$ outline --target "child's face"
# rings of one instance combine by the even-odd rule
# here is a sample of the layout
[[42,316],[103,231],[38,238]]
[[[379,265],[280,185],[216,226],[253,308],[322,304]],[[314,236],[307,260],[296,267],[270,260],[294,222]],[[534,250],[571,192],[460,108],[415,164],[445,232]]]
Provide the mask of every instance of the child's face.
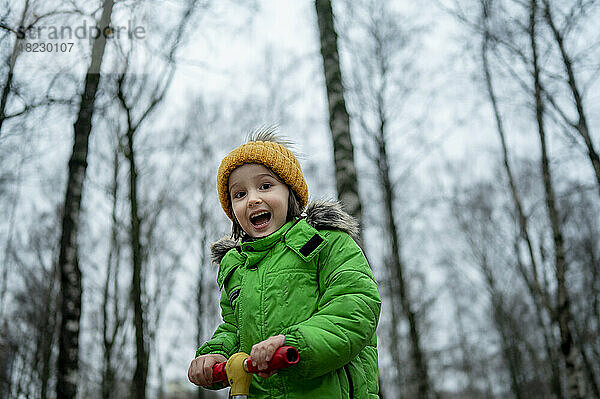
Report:
[[234,213],[243,230],[252,237],[264,237],[278,230],[286,221],[288,208],[289,188],[272,171],[260,164],[244,164],[233,171],[229,178],[229,192]]

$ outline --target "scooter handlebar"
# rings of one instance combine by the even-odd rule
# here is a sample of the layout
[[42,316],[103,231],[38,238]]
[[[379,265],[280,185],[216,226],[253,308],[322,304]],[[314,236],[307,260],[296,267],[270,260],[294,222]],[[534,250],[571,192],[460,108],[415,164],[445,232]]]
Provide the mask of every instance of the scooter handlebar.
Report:
[[[268,363],[267,369],[263,370],[258,370],[258,368],[252,365],[252,358],[250,357],[244,362],[245,370],[249,373],[253,373],[255,374],[261,372],[267,373],[284,368],[288,367],[299,362],[299,352],[295,347],[289,346],[282,346],[276,350],[272,358]],[[227,377],[225,369],[226,362],[218,363],[213,366],[213,383],[219,383],[217,382],[227,381]]]

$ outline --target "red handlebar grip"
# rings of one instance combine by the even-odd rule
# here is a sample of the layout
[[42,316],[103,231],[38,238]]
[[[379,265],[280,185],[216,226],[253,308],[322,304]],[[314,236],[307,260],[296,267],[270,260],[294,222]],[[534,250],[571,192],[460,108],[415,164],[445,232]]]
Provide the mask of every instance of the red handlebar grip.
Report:
[[252,359],[248,358],[246,361],[246,368],[249,373],[256,373],[261,372],[268,373],[275,370],[288,367],[299,362],[299,355],[298,351],[295,347],[289,346],[282,346],[276,350],[272,358],[268,363],[267,369],[263,370],[258,370],[258,368],[252,365]]
[[[297,348],[290,346],[282,346],[276,350],[272,358],[268,363],[268,368],[265,370],[258,370],[258,368],[252,365],[251,358],[248,358],[245,363],[247,371],[250,373],[254,373],[263,372],[268,373],[275,370],[288,367],[299,362],[299,354]],[[226,372],[225,370],[226,362],[214,364],[212,371],[213,373],[213,384],[227,380]]]
[[225,370],[226,362],[221,362],[223,363],[218,363],[214,365],[213,364],[212,374],[213,384],[215,383],[222,382],[227,380],[226,372]]

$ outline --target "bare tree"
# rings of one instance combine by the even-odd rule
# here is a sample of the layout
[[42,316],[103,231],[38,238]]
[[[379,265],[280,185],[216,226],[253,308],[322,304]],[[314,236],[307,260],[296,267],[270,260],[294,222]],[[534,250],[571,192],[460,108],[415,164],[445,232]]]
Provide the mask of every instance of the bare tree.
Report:
[[[94,104],[100,80],[100,70],[107,38],[103,35],[99,35],[94,41],[92,49],[91,62],[86,74],[84,91],[81,97],[80,107],[77,119],[74,125],[74,142],[72,154],[69,163],[69,172],[63,211],[62,230],[60,244],[59,264],[61,288],[61,319],[59,339],[59,352],[57,376],[57,399],[72,399],[76,398],[79,372],[79,337],[82,289],[81,284],[81,273],[78,262],[77,245],[78,232],[82,193],[86,174],[89,136],[92,128],[92,118],[94,111]],[[109,25],[114,4],[114,0],[104,0],[99,25],[104,27]]]
[[598,212],[598,202],[590,191],[583,190],[574,183],[569,191],[574,193],[561,201],[562,209],[567,215],[564,221],[565,240],[570,243],[569,264],[580,271],[582,278],[571,279],[571,297],[575,316],[573,322],[573,333],[587,377],[590,397],[600,398],[600,380],[598,380],[598,370],[600,366],[599,338],[594,329],[599,319],[598,273],[600,272],[599,253],[599,222],[595,216]]
[[567,391],[570,398],[574,399],[586,397],[585,380],[583,379],[579,354],[574,342],[571,329],[573,321],[567,279],[567,262],[565,256],[565,247],[559,213],[556,202],[556,198],[548,156],[544,119],[545,109],[540,81],[540,72],[538,56],[536,29],[537,10],[538,5],[536,0],[530,0],[530,14],[529,29],[531,49],[535,98],[535,112],[541,151],[541,165],[546,198],[546,206],[553,234],[555,265],[557,289],[556,300],[558,325],[560,330],[561,338],[560,346],[565,360],[567,377]]
[[[207,226],[210,213],[206,210],[206,202],[201,198],[198,205],[198,223],[200,235],[199,236],[199,245],[200,251],[198,265],[198,274],[196,284],[196,341],[199,345],[204,340],[203,327],[205,323],[205,308],[203,298],[205,292],[204,288],[205,282],[205,268],[210,265],[210,258],[208,255],[208,238],[204,227]],[[205,399],[205,390],[200,387],[197,390],[197,399]],[[207,187],[206,182],[200,182],[200,187]]]
[[9,334],[8,320],[4,319],[2,321],[2,329],[0,333],[0,395],[3,397],[9,397],[11,388],[13,363],[14,361],[14,353],[16,350],[15,345],[11,343],[11,338]]
[[[397,223],[394,210],[395,194],[391,183],[389,162],[386,149],[385,127],[385,119],[382,119],[376,139],[378,150],[377,164],[383,191],[384,205],[384,217],[387,221],[387,232],[391,245],[389,256],[386,263],[392,277],[393,297],[399,297],[402,312],[409,323],[409,336],[411,344],[411,358],[414,364],[417,386],[418,398],[425,399],[430,397],[431,388],[427,363],[424,353],[418,319],[410,293],[406,273],[406,265],[401,256],[401,248]],[[398,328],[398,316],[394,317],[396,307],[392,306],[393,331]],[[395,334],[396,342],[398,339],[397,334]],[[396,363],[398,368],[400,363]]]
[[574,337],[580,352],[582,361],[586,371],[591,392],[595,398],[600,398],[598,371],[600,367],[600,338],[595,330],[595,326],[600,320],[600,298],[599,294],[600,252],[600,226],[596,217],[599,205],[592,193],[587,191],[583,191],[576,185],[571,185],[571,195],[561,201],[567,216],[564,223],[565,238],[571,245],[569,260],[571,265],[581,271],[582,278],[574,281],[571,295],[575,316],[573,326]]
[[112,184],[109,189],[111,201],[111,221],[109,251],[107,260],[106,273],[102,296],[102,325],[103,347],[102,394],[102,399],[109,399],[115,390],[116,367],[114,363],[115,346],[125,323],[127,315],[121,308],[119,297],[119,274],[121,262],[121,242],[119,236],[120,227],[118,211],[119,201],[119,176],[121,151],[115,145],[113,156],[113,167]]
[[[510,282],[506,275],[506,269],[510,270],[510,265],[515,262],[515,255],[510,253],[510,248],[505,247],[505,232],[506,228],[503,215],[495,216],[498,212],[498,202],[504,201],[501,195],[498,200],[494,199],[500,189],[484,181],[469,187],[460,187],[461,194],[455,194],[453,209],[459,228],[469,247],[470,256],[481,276],[489,300],[490,318],[498,339],[499,355],[505,367],[512,397],[517,398],[548,397],[546,381],[539,376],[536,358],[537,349],[531,346],[531,339],[523,327],[535,316],[520,294],[523,286],[517,285],[507,286]],[[527,359],[528,352],[534,354]]]
[[[9,57],[6,60],[7,72],[0,96],[0,138],[2,135],[2,129],[5,121],[24,115],[37,108],[59,103],[70,103],[70,101],[62,99],[48,97],[21,104],[20,108],[12,112],[8,113],[8,107],[11,96],[17,97],[23,103],[23,94],[16,90],[15,77],[15,72],[18,59],[23,54],[24,39],[27,33],[44,21],[53,17],[69,15],[76,13],[78,11],[67,8],[58,8],[52,11],[42,12],[38,11],[39,5],[29,0],[25,0],[17,26],[11,26],[0,18],[0,29],[8,33],[8,39],[12,39],[12,43]],[[6,36],[3,40],[7,40]]]
[[[192,170],[188,176],[188,180],[181,192],[183,198],[193,198],[193,201],[175,201],[180,212],[186,215],[186,225],[190,231],[186,235],[197,250],[197,259],[192,270],[195,277],[193,285],[193,314],[195,333],[194,345],[198,346],[205,340],[211,326],[213,317],[218,308],[218,303],[212,303],[209,297],[213,292],[209,289],[210,283],[209,277],[217,271],[212,266],[209,244],[212,236],[217,233],[219,224],[217,219],[212,211],[217,205],[214,200],[214,177],[211,168],[196,168],[202,164],[207,165],[216,164],[215,154],[216,150],[210,132],[221,127],[217,127],[215,121],[206,113],[210,112],[202,100],[194,101],[194,112],[190,112],[186,122],[184,137],[180,144],[186,148],[184,165],[191,165]],[[194,396],[198,399],[206,399],[212,396],[210,392],[198,386]]]
[[[457,391],[462,397],[476,399],[490,398],[494,397],[492,386],[489,377],[493,374],[492,365],[486,358],[485,350],[479,347],[482,343],[478,336],[470,339],[470,332],[477,324],[471,304],[482,301],[481,296],[486,294],[470,285],[463,276],[463,271],[448,258],[442,262],[448,267],[448,274],[445,280],[446,286],[455,308],[454,316],[457,330],[456,343],[452,343],[449,348],[443,348],[446,354],[455,353],[456,359],[454,361],[457,372],[458,370],[457,380],[462,380],[462,387]],[[444,397],[441,392],[439,397]]]
[[[4,83],[0,100],[0,133],[1,135],[3,122],[7,119],[6,109],[9,96],[10,95],[13,83],[14,70],[17,59],[21,51],[17,37],[17,29],[11,28],[7,26],[3,26],[3,28],[10,32],[15,34],[15,38],[10,57],[8,60],[8,70],[5,82]],[[29,1],[26,0],[21,16],[19,26],[25,26],[25,22],[29,8]]]
[[337,40],[337,35],[334,24],[334,19],[331,0],[315,0],[315,5],[320,36],[320,44],[329,108],[329,122],[333,143],[336,183],[338,197],[350,214],[356,218],[360,223],[362,219],[361,201],[359,196],[358,181],[354,159],[354,149],[351,138],[349,116],[346,108],[344,96],[344,89],[340,64]]
[[[501,143],[503,164],[508,180],[511,196],[517,216],[520,232],[519,237],[525,240],[531,272],[526,269],[522,262],[518,262],[522,276],[529,290],[533,302],[536,307],[538,316],[537,320],[540,331],[544,336],[546,351],[551,364],[554,395],[558,398],[562,398],[562,388],[560,370],[554,355],[554,340],[551,332],[545,322],[544,312],[548,312],[551,320],[554,312],[546,291],[541,286],[538,275],[539,268],[528,226],[528,221],[518,189],[510,162],[504,125],[493,83],[491,68],[489,64],[490,29],[488,25],[491,11],[491,7],[488,1],[484,0],[481,3],[482,14],[483,34],[481,53],[482,63],[487,92],[493,111],[496,123],[496,129]],[[518,243],[515,251],[518,255]]]
[[20,197],[22,181],[22,173],[25,156],[21,155],[19,162],[14,179],[15,186],[15,192],[10,202],[10,209],[8,215],[8,230],[6,240],[4,247],[2,262],[2,273],[0,283],[0,323],[5,319],[5,300],[7,295],[8,285],[9,258],[12,245],[13,235],[16,224],[17,209]]
[[[383,209],[382,215],[383,233],[386,243],[384,264],[388,277],[391,306],[391,342],[390,349],[394,367],[399,375],[402,363],[400,351],[400,327],[405,320],[408,325],[408,336],[411,366],[408,374],[416,389],[411,389],[397,382],[397,389],[409,395],[424,399],[435,395],[431,382],[423,342],[421,320],[424,316],[424,308],[419,309],[411,292],[408,267],[403,251],[403,234],[398,209],[403,208],[398,197],[398,188],[404,181],[395,180],[394,171],[398,176],[398,162],[394,162],[389,154],[389,139],[408,129],[408,120],[403,127],[397,122],[403,118],[404,105],[410,102],[409,96],[414,89],[415,68],[408,58],[413,56],[412,52],[416,46],[418,31],[416,25],[412,24],[381,1],[366,2],[363,8],[355,7],[350,29],[360,27],[361,46],[347,41],[353,55],[353,78],[350,92],[357,98],[355,114],[367,142],[364,151],[376,167],[377,180],[376,185],[380,192]],[[403,172],[408,175],[410,167],[405,167]]]
[[16,286],[13,290],[10,311],[10,324],[7,323],[1,336],[6,345],[6,354],[13,358],[2,365],[6,368],[6,379],[2,381],[3,389],[6,393],[5,397],[19,397],[19,391],[42,399],[50,397],[49,392],[53,378],[54,363],[57,346],[57,330],[58,284],[56,259],[58,248],[56,215],[43,212],[36,215],[37,224],[25,227],[23,233],[27,233],[26,238],[15,240],[10,251],[11,261],[18,266]]
[[[143,284],[144,264],[147,257],[148,247],[142,247],[142,224],[147,217],[147,234],[153,234],[153,221],[157,220],[162,209],[161,204],[157,204],[154,214],[142,216],[140,209],[138,170],[136,155],[135,137],[143,124],[162,102],[173,79],[175,71],[175,55],[184,35],[188,22],[194,13],[198,0],[191,0],[186,4],[186,8],[174,31],[173,38],[167,38],[168,51],[165,66],[160,72],[157,84],[149,81],[151,74],[144,74],[140,77],[128,70],[133,58],[135,48],[131,45],[125,56],[125,69],[120,75],[117,82],[117,98],[126,118],[126,126],[123,138],[123,151],[129,165],[129,185],[130,228],[129,235],[132,258],[131,300],[133,305],[136,349],[136,364],[131,389],[131,396],[135,399],[145,399],[149,362],[149,341],[147,319],[143,304],[144,289]],[[143,93],[147,89],[149,101],[145,104],[139,101]]]
[[[567,46],[567,40],[587,22],[584,14],[595,8],[597,2],[593,0],[575,3],[536,1],[523,2],[509,1],[501,2],[479,1],[482,12],[477,22],[471,22],[462,9],[457,16],[482,36],[481,58],[487,94],[493,110],[502,149],[502,157],[518,231],[515,241],[516,269],[527,288],[532,305],[536,308],[536,327],[547,361],[540,364],[551,366],[548,374],[551,381],[553,396],[560,398],[565,396],[562,385],[566,384],[568,397],[598,396],[598,390],[593,371],[596,367],[584,347],[589,340],[585,334],[580,338],[579,329],[585,319],[579,296],[583,287],[579,284],[572,255],[572,248],[578,237],[565,238],[565,225],[572,208],[566,196],[583,188],[575,184],[574,190],[563,191],[563,187],[573,186],[566,175],[552,165],[561,162],[560,156],[552,157],[548,149],[552,131],[570,131],[576,133],[571,143],[581,141],[585,144],[588,159],[594,169],[595,147],[589,131],[586,114],[585,94],[593,85],[595,72],[590,73],[588,81],[578,80],[577,67],[587,63],[589,53],[585,51],[574,57],[578,44],[573,38]],[[507,107],[514,106],[514,99],[506,95],[512,84],[525,95],[521,101],[534,104],[534,119],[541,156],[539,164],[543,202],[530,201],[533,206],[527,210],[522,194],[528,187],[519,187],[510,163],[505,126],[500,104],[502,97]],[[538,204],[542,204],[546,218],[533,217]],[[493,80],[499,81],[502,73],[510,77],[494,87]],[[587,297],[593,291],[593,287],[587,287]],[[593,50],[593,42],[583,48]],[[519,114],[513,120],[523,120]],[[527,22],[522,19],[524,14],[528,16]],[[534,237],[537,228],[537,246]],[[557,338],[554,331],[561,332]]]
[[545,22],[551,30],[553,37],[558,48],[566,76],[566,81],[572,97],[573,104],[577,114],[577,119],[573,120],[567,116],[568,114],[554,97],[547,90],[543,93],[568,126],[574,130],[583,139],[587,154],[595,175],[598,190],[600,194],[600,157],[594,145],[588,120],[584,94],[587,88],[581,85],[575,70],[577,63],[567,49],[569,33],[584,15],[593,7],[598,5],[598,1],[579,1],[572,4],[570,9],[564,18],[563,28],[559,27],[555,15],[558,7],[553,6],[549,0],[543,0],[543,13]]

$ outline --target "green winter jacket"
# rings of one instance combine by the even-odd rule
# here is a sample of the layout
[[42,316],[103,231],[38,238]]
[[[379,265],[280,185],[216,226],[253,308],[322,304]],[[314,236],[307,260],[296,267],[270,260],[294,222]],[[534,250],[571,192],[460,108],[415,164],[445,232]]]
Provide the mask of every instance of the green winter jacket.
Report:
[[356,222],[335,203],[320,202],[309,205],[306,218],[288,222],[277,231],[266,237],[241,243],[225,238],[212,245],[214,260],[220,261],[217,283],[222,291],[220,303],[223,321],[210,340],[197,350],[196,356],[211,353],[221,354],[228,358],[236,352],[250,352],[253,345],[274,335],[285,334],[285,345],[295,346],[300,352],[300,362],[266,379],[254,375],[250,389],[250,398],[365,398],[374,399],[378,397],[378,362],[376,344],[376,331],[381,303],[375,279],[364,255],[349,233],[356,233]]

